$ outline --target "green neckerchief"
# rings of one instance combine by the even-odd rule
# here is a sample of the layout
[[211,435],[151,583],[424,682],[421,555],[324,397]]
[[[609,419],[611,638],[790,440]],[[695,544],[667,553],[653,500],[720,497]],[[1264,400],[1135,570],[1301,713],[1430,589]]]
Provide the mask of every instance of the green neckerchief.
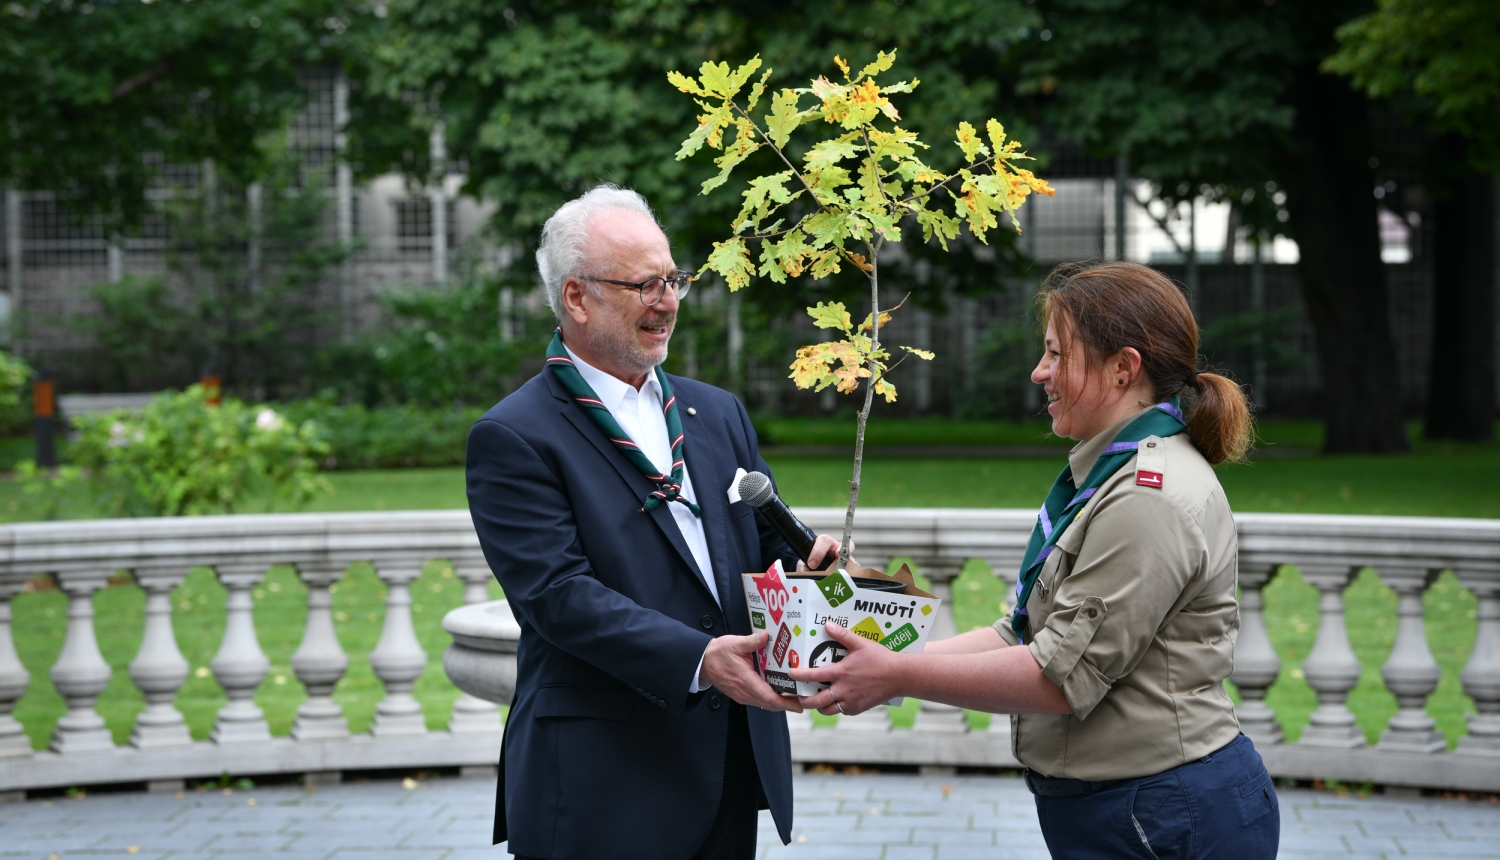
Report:
[[1140,441],[1151,436],[1166,437],[1181,433],[1186,429],[1180,409],[1180,398],[1173,398],[1169,401],[1154,405],[1122,429],[1096,460],[1082,485],[1074,485],[1070,464],[1063,468],[1046,498],[1031,536],[1018,577],[1015,609],[1012,614],[1012,628],[1021,643],[1025,642],[1028,623],[1027,603],[1044,562],[1086,501],[1136,454]]
[[660,474],[656,467],[624,430],[578,371],[564,345],[559,328],[547,349],[547,363],[561,384],[611,441],[646,478],[656,484],[656,488],[644,498],[643,511],[652,509],[663,502],[675,501],[684,505],[696,516],[702,516],[700,507],[681,495],[684,471],[683,444],[684,435],[673,392],[665,373],[658,367],[653,370],[662,390],[663,409],[671,445],[672,462],[670,474]]

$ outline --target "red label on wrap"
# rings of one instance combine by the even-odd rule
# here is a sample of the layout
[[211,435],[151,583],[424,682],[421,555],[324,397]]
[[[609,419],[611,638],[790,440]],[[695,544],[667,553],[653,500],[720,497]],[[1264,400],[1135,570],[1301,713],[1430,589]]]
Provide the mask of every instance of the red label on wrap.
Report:
[[780,624],[785,609],[789,601],[790,596],[778,569],[780,565],[774,565],[766,574],[755,580],[757,588],[773,624]]
[[779,630],[773,650],[773,657],[776,664],[782,666],[785,662],[786,658],[792,639],[790,631],[783,625]]

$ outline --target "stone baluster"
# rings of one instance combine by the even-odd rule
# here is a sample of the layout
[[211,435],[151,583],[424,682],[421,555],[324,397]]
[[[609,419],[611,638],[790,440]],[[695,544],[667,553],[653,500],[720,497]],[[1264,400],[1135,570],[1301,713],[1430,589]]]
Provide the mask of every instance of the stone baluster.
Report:
[[385,618],[381,638],[369,657],[373,671],[385,685],[387,694],[377,707],[371,734],[378,736],[389,736],[422,734],[426,732],[425,719],[420,705],[411,694],[415,681],[425,669],[427,658],[415,635],[411,614],[410,583],[420,575],[423,565],[419,562],[407,562],[388,566],[376,566],[377,574],[387,587]]
[[178,647],[172,621],[172,590],[186,578],[188,567],[138,569],[135,578],[147,594],[145,628],[141,646],[129,669],[132,679],[142,691],[148,706],[138,717],[131,736],[131,745],[139,749],[189,745],[192,741],[182,714],[173,703],[176,695],[187,679],[191,668]]
[[[931,582],[930,592],[942,601],[928,635],[929,642],[950,638],[958,634],[953,612],[951,583],[960,571],[961,564],[932,564],[924,572]],[[929,732],[960,733],[969,731],[969,726],[964,711],[952,705],[922,700],[920,704],[920,710],[913,725],[913,730]]]
[[1319,628],[1314,647],[1302,666],[1308,684],[1317,695],[1320,704],[1312,714],[1300,740],[1301,744],[1342,748],[1355,748],[1365,745],[1364,735],[1345,703],[1349,693],[1358,681],[1363,668],[1348,643],[1342,594],[1356,572],[1348,566],[1305,565],[1300,568],[1305,580],[1319,591]]
[[[453,734],[486,734],[501,731],[503,727],[497,703],[484,700],[465,691],[454,704],[449,723],[449,732]],[[456,576],[465,583],[464,605],[474,605],[489,601],[488,584],[494,577],[487,563],[482,559],[454,564],[453,568]]]
[[350,660],[339,643],[334,627],[330,586],[344,574],[345,566],[333,563],[304,563],[297,565],[298,574],[308,589],[308,611],[303,638],[290,660],[294,673],[307,689],[308,697],[299,707],[290,735],[297,740],[347,738],[351,734],[341,707],[332,698],[333,689],[346,671]]
[[69,596],[68,626],[63,650],[51,671],[53,683],[65,700],[69,709],[59,722],[50,746],[57,753],[68,754],[114,750],[113,740],[102,717],[93,709],[98,697],[108,685],[112,671],[99,650],[94,629],[92,595],[107,583],[112,572],[106,571],[72,572],[58,575],[59,587]]
[[1477,598],[1477,625],[1476,638],[1471,656],[1460,676],[1464,690],[1473,699],[1477,712],[1468,716],[1468,734],[1459,741],[1457,753],[1500,758],[1500,573],[1457,570],[1458,578]]
[[10,582],[0,581],[0,759],[32,756],[31,744],[21,725],[12,715],[16,702],[25,693],[31,677],[19,659],[12,636],[11,623],[11,598],[23,588],[22,582]]
[[1429,753],[1445,751],[1446,744],[1433,719],[1424,708],[1427,699],[1437,687],[1442,673],[1428,646],[1423,617],[1422,593],[1429,587],[1440,571],[1417,568],[1383,568],[1377,571],[1384,582],[1398,593],[1398,624],[1392,652],[1382,669],[1382,676],[1388,689],[1395,695],[1400,708],[1390,721],[1377,746],[1384,750]]
[[1263,590],[1278,571],[1279,565],[1259,565],[1243,564],[1239,571],[1241,620],[1234,656],[1232,680],[1240,692],[1241,702],[1236,711],[1242,732],[1259,747],[1281,743],[1286,739],[1274,713],[1265,702],[1267,690],[1280,674],[1281,663],[1268,636],[1264,621],[1263,606]]
[[264,578],[266,566],[257,564],[218,566],[218,578],[228,591],[226,604],[227,620],[221,647],[209,665],[229,700],[219,713],[210,738],[217,743],[265,742],[270,740],[269,728],[262,711],[254,702],[254,695],[269,671],[269,660],[260,647],[253,622],[252,588]]

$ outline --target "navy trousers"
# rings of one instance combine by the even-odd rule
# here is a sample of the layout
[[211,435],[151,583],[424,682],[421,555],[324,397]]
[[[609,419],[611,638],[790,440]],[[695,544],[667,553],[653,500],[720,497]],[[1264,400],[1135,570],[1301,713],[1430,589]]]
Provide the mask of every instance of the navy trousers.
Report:
[[1094,793],[1062,797],[1037,795],[1035,799],[1042,831],[1051,855],[1059,860],[1138,858],[1145,860],[1197,860],[1201,858],[1235,858],[1239,860],[1273,860],[1278,853],[1280,820],[1278,800],[1270,778],[1250,739],[1242,734],[1219,751],[1154,776],[1111,783]]

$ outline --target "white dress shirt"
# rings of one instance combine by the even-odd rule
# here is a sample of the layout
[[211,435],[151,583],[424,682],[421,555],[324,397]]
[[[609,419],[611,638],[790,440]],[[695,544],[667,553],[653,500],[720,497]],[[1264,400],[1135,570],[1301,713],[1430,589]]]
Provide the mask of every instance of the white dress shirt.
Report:
[[[645,384],[639,389],[587,363],[565,346],[576,369],[626,433],[661,474],[669,474],[672,460],[670,440],[664,413],[661,385],[654,372],[648,374]],[[677,525],[716,603],[722,604],[718,593],[702,520],[684,505],[676,501],[665,503]],[[697,504],[697,499],[686,463],[683,472],[681,496]],[[700,688],[696,671],[689,692],[696,693]]]

